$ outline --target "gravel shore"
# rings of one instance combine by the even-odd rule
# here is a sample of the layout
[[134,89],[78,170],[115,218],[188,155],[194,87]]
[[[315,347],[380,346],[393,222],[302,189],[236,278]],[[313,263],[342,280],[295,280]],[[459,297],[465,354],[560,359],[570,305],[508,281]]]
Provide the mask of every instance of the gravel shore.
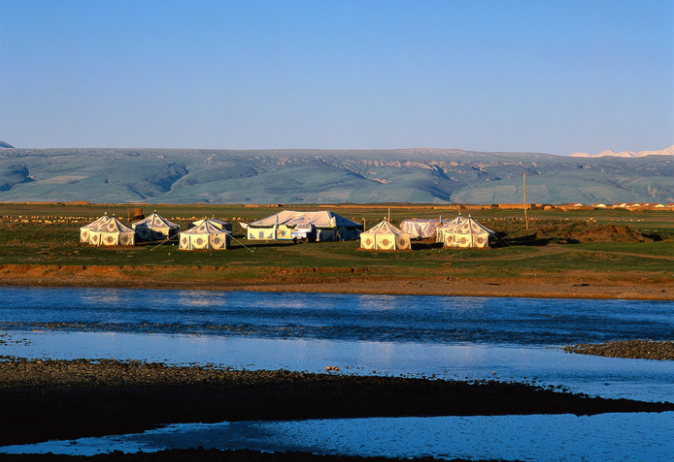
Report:
[[563,350],[570,353],[574,353],[619,358],[645,359],[656,360],[674,360],[674,341],[627,340],[625,341],[614,341],[598,344],[590,344],[584,343],[563,347]]

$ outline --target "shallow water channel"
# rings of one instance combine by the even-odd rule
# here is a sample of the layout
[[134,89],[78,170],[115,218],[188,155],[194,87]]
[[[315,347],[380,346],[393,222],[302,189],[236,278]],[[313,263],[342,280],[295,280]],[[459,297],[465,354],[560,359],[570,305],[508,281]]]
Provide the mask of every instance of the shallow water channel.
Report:
[[[592,395],[656,401],[674,401],[674,362],[605,358],[563,353],[561,346],[574,343],[632,339],[671,340],[674,336],[674,302],[607,300],[578,300],[405,296],[59,288],[2,288],[0,294],[4,302],[0,310],[0,355],[34,358],[108,358],[159,361],[175,364],[212,364],[240,369],[280,369],[321,372],[328,366],[339,366],[340,373],[420,376],[456,379],[483,379],[512,380],[565,388]],[[583,418],[572,416],[522,416],[409,419],[356,419],[332,421],[225,423],[213,426],[176,426],[154,433],[62,444],[66,453],[115,450],[156,450],[165,447],[205,447],[291,450],[364,455],[521,458],[527,460],[545,460],[543,454],[558,455],[548,460],[577,460],[582,447],[593,448],[585,460],[602,460],[598,453],[625,460],[658,460],[639,457],[628,449],[632,444],[658,452],[671,438],[659,439],[654,427],[674,433],[674,418],[669,414],[616,414]],[[402,444],[400,434],[415,434],[417,443]],[[555,439],[561,429],[567,450],[561,451]],[[615,439],[615,429],[625,427],[625,436]],[[337,441],[331,445],[312,440],[314,434],[321,441]],[[39,451],[44,449],[23,447],[20,451]],[[556,430],[546,437],[543,428]],[[138,446],[138,439],[152,442]],[[636,431],[645,425],[650,431]],[[365,428],[378,428],[373,434]]]

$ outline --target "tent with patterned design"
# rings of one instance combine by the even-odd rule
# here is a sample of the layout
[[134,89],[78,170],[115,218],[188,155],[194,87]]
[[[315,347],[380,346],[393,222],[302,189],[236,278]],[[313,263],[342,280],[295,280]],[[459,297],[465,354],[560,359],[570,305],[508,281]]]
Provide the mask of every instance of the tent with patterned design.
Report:
[[454,227],[443,232],[443,247],[473,248],[485,248],[491,245],[495,237],[494,231],[480,224],[470,216],[465,218],[461,222],[456,224]]
[[135,232],[121,223],[120,220],[113,216],[106,220],[102,220],[95,226],[88,230],[88,244],[98,246],[131,246],[135,245]]
[[139,239],[146,241],[158,241],[173,238],[179,231],[179,225],[169,221],[160,215],[155,210],[152,214],[140,221],[133,223],[132,227],[135,231]]
[[179,249],[184,250],[224,250],[230,248],[231,236],[231,232],[221,228],[210,219],[205,219],[196,226],[186,231],[180,232],[179,239]]
[[411,249],[411,242],[410,235],[402,231],[385,220],[376,225],[372,228],[360,234],[361,248],[369,250],[407,250]]
[[80,227],[80,243],[89,244],[90,240],[90,231],[107,222],[110,218],[107,213],[102,216],[93,222],[86,225]]

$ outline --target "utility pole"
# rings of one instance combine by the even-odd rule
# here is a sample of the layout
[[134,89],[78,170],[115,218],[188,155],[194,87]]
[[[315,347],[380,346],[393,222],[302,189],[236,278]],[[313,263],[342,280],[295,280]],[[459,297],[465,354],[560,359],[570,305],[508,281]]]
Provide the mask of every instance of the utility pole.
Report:
[[524,173],[523,176],[523,205],[525,221],[525,226],[526,230],[529,230],[528,223],[527,212],[526,191],[526,173]]

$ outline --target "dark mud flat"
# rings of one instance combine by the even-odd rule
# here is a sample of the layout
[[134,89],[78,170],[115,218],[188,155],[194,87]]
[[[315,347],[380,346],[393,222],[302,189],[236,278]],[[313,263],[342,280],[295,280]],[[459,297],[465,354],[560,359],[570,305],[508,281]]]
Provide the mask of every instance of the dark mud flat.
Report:
[[331,374],[316,374],[282,371],[238,371],[199,367],[171,367],[162,364],[111,360],[90,361],[86,360],[29,360],[4,357],[0,364],[0,445],[35,443],[50,440],[139,432],[169,423],[391,416],[452,416],[530,414],[562,414],[591,415],[609,412],[658,412],[674,410],[673,403],[654,403],[617,399],[594,398],[526,384],[489,381],[471,382]]
[[[390,462],[399,459],[394,459],[377,457],[367,458],[356,456],[339,456],[319,455],[297,452],[267,453],[245,450],[230,451],[193,449],[195,450],[168,450],[155,453],[147,453],[125,454],[118,451],[113,453],[88,457],[45,454],[41,455],[3,455],[1,459],[11,462],[75,462],[79,461],[94,462],[139,462],[143,461],[152,462],[184,462],[310,462]],[[430,458],[422,458],[404,459],[410,462],[434,462],[438,459]],[[447,462],[467,462],[467,459],[452,459]],[[471,462],[481,462],[474,459],[470,459]]]
[[674,360],[674,341],[657,341],[635,340],[628,340],[624,341],[617,341],[595,344],[589,344],[585,343],[562,347],[564,351],[572,353],[602,356],[606,357],[640,359],[661,360]]

